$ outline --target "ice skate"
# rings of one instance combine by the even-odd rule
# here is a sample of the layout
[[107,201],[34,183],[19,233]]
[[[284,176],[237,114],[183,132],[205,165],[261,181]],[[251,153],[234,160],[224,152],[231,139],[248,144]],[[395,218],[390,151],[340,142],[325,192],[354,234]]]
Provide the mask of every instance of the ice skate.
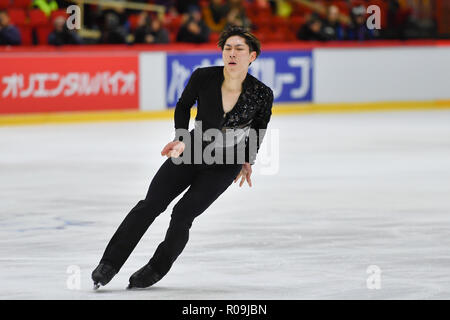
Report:
[[146,288],[151,286],[160,280],[164,275],[156,271],[154,268],[147,264],[143,267],[137,271],[130,277],[129,282],[127,289],[142,288]]
[[97,267],[92,273],[92,279],[94,282],[94,290],[97,290],[100,286],[100,285],[104,286],[111,281],[111,280],[115,275],[117,272],[113,266],[104,263],[100,263]]

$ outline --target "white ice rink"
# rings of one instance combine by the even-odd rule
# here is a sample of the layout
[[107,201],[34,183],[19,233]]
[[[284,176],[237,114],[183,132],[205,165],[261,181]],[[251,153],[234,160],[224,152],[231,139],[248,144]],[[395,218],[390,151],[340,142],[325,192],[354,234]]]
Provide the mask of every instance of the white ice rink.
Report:
[[[279,170],[275,175],[264,175],[254,166],[253,187],[233,185],[205,212],[194,221],[187,246],[165,278],[149,289],[137,291],[125,290],[130,275],[147,262],[164,236],[176,199],[149,229],[118,275],[105,287],[96,292],[92,290],[91,272],[96,266],[108,241],[126,214],[146,193],[151,179],[165,158],[160,156],[161,149],[172,137],[174,121],[158,121],[70,124],[0,127],[0,299],[313,299],[450,299],[450,111],[413,111],[403,112],[291,115],[273,117],[269,129],[279,129],[280,139]],[[371,266],[379,267],[380,274],[369,273]],[[80,287],[76,286],[78,266]]]

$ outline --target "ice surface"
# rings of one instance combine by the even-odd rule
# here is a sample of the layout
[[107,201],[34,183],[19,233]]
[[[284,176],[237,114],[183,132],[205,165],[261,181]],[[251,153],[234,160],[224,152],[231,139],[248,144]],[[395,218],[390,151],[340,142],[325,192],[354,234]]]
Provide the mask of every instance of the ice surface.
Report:
[[[273,175],[262,175],[260,162],[254,166],[253,187],[233,185],[205,212],[194,221],[189,242],[167,276],[148,290],[125,291],[130,275],[146,263],[164,236],[176,199],[149,229],[118,275],[105,287],[93,292],[90,276],[114,231],[131,208],[144,197],[153,175],[165,159],[159,155],[162,147],[173,138],[173,121],[148,121],[0,127],[0,299],[450,299],[450,111],[415,111],[409,112],[291,115],[273,116],[269,129],[279,129],[279,171]],[[373,264],[381,270],[379,289],[368,289],[367,280],[372,275],[366,272]],[[76,274],[66,272],[71,265],[80,269],[80,288],[73,287]]]

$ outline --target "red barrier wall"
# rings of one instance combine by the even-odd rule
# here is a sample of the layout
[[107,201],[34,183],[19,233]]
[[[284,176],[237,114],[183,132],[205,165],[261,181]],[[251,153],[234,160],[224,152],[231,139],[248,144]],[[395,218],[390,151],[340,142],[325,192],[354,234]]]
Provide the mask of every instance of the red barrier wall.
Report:
[[138,55],[122,51],[120,54],[94,53],[83,54],[82,52],[61,54],[53,52],[36,54],[30,53],[12,54],[5,56],[0,56],[0,113],[49,112],[53,111],[135,109],[139,109],[139,90]]

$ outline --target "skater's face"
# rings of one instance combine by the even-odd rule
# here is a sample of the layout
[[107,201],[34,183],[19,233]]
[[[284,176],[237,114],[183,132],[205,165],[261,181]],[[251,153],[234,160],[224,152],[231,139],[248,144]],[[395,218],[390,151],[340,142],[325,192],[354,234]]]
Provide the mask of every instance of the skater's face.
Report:
[[236,35],[228,38],[225,43],[222,54],[223,58],[224,65],[228,72],[232,72],[233,73],[247,71],[250,64],[252,62],[256,59],[256,51],[250,52],[250,48],[247,44],[244,38]]

